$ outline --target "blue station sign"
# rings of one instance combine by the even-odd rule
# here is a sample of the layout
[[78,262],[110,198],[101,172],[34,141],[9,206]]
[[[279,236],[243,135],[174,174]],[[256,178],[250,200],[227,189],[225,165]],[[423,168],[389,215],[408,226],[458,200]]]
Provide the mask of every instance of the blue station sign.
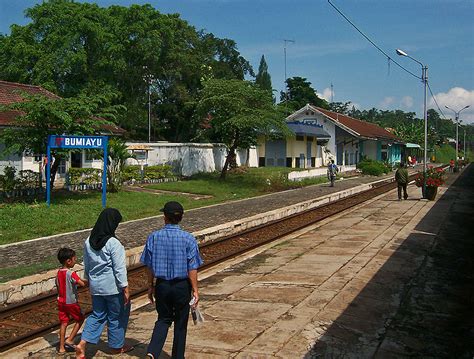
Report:
[[50,206],[50,197],[51,193],[50,182],[51,152],[51,148],[76,149],[103,149],[103,155],[102,184],[102,205],[105,209],[106,203],[107,166],[107,161],[108,155],[107,150],[108,140],[108,136],[82,136],[60,135],[49,135],[47,141],[47,164],[46,168],[47,184],[46,199],[48,207]]
[[87,149],[102,149],[104,146],[104,136],[77,136],[55,135],[50,135],[48,141],[48,146],[51,148],[59,148],[72,149],[76,148]]

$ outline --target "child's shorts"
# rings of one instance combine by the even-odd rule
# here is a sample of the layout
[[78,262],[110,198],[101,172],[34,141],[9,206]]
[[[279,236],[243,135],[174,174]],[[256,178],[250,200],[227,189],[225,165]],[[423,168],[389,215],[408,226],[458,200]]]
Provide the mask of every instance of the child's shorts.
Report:
[[77,322],[80,322],[84,320],[84,315],[78,303],[70,304],[58,303],[58,305],[59,319],[61,323],[68,323],[70,319],[72,319]]

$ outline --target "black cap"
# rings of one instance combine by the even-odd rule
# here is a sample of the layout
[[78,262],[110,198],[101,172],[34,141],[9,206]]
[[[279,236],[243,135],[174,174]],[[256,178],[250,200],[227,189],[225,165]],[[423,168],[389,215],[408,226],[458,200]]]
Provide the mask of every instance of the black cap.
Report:
[[171,201],[169,202],[167,202],[161,210],[160,208],[160,211],[166,213],[164,214],[177,215],[182,214],[184,213],[184,209],[182,206],[179,202]]

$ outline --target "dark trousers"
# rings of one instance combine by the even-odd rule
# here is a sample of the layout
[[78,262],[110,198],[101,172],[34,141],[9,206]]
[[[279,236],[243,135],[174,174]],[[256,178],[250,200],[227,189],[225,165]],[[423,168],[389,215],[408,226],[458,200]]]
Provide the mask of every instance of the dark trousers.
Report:
[[190,308],[189,303],[191,299],[191,287],[189,281],[186,279],[168,281],[157,279],[155,290],[156,308],[158,315],[158,319],[155,324],[152,336],[147,352],[151,354],[157,359],[162,351],[171,323],[174,322],[174,335],[172,351],[172,358],[184,358],[188,320]]
[[403,198],[406,199],[408,198],[407,191],[407,184],[405,183],[399,183],[397,184],[398,190],[398,199],[401,199],[402,197],[402,188],[403,190]]

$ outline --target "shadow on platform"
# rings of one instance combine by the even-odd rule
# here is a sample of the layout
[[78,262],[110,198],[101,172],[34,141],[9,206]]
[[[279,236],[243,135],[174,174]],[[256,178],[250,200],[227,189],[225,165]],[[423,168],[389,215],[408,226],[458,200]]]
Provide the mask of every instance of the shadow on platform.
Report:
[[[473,358],[474,291],[473,274],[474,242],[471,237],[474,232],[474,220],[472,216],[474,205],[474,165],[470,165],[456,180],[430,210],[404,242],[393,248],[394,252],[335,321],[319,325],[329,327],[304,358],[374,357],[379,358],[422,357],[442,357]],[[441,222],[439,234],[432,233],[434,225]]]

